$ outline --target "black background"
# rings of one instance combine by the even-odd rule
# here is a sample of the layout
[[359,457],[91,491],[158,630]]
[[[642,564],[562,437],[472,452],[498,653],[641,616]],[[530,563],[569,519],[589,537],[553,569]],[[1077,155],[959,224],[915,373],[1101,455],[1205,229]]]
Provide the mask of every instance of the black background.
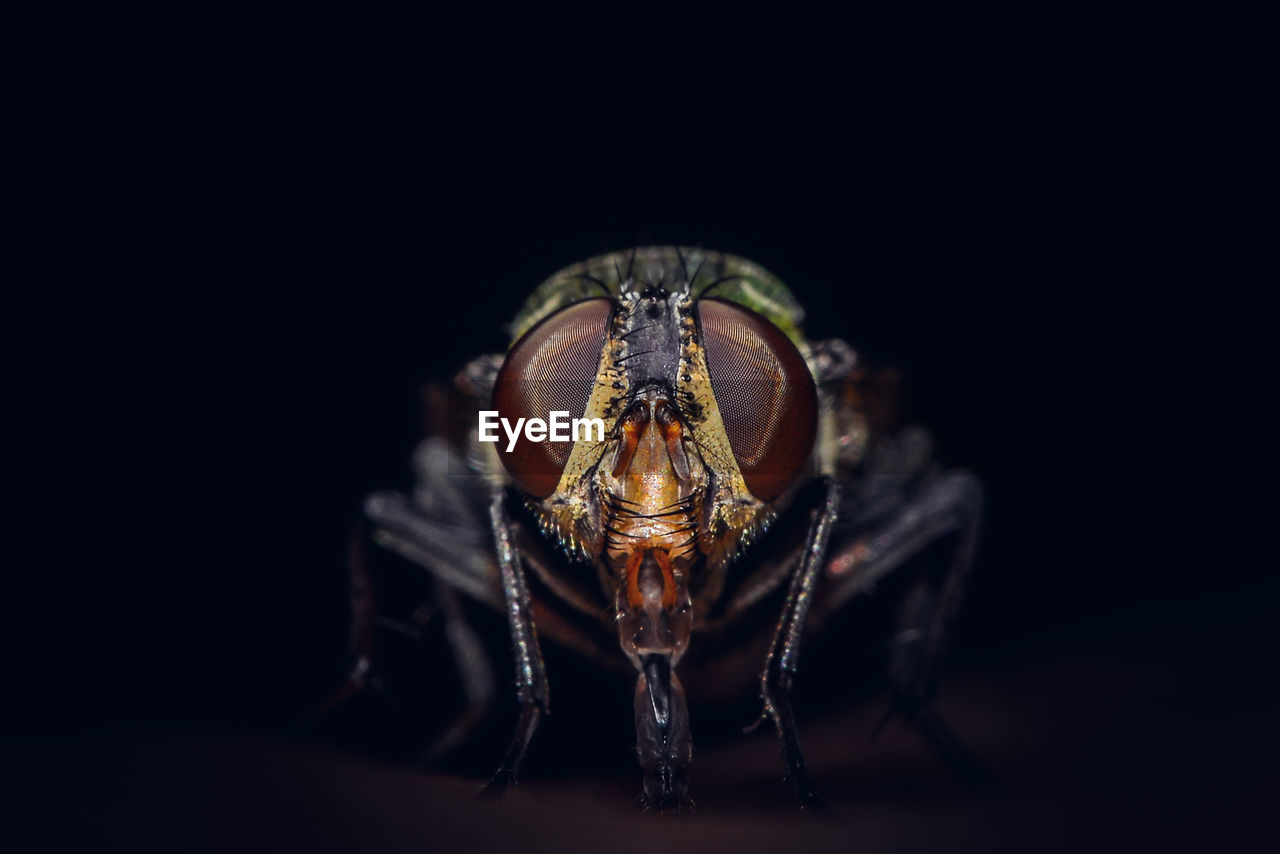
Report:
[[1237,704],[1274,703],[1275,371],[1272,316],[1260,294],[1275,282],[1253,264],[1265,231],[1252,206],[1254,176],[1224,147],[1204,147],[1206,115],[1120,97],[1101,104],[1021,105],[1016,117],[963,113],[870,134],[856,112],[746,143],[759,121],[638,121],[636,105],[586,126],[471,125],[461,112],[365,122],[271,104],[227,127],[193,121],[164,153],[122,154],[146,179],[86,186],[79,224],[97,226],[87,245],[104,284],[76,309],[71,333],[55,355],[72,368],[47,390],[60,405],[47,477],[53,523],[37,544],[39,567],[20,589],[10,744],[26,770],[104,734],[214,727],[280,734],[341,679],[345,634],[344,547],[363,494],[408,484],[407,458],[419,434],[418,387],[506,344],[504,327],[534,285],[562,266],[591,255],[644,243],[700,245],[745,255],[778,274],[807,309],[810,338],[843,337],[872,363],[899,367],[906,378],[906,416],[933,429],[943,462],[976,470],[989,490],[987,530],[955,658],[976,673],[1039,656],[1140,649],[1163,666],[1187,654],[1236,662],[1252,682],[1206,703],[1226,710],[1211,726],[1232,727]]

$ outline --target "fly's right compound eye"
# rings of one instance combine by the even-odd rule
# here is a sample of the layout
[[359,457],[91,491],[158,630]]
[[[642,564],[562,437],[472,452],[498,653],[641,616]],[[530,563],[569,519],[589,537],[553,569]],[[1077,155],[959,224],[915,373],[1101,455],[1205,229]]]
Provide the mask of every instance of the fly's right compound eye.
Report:
[[[597,298],[575,303],[543,319],[512,346],[497,376],[492,407],[513,426],[522,418],[549,420],[552,411],[567,411],[569,419],[582,418],[595,381],[613,305],[612,299]],[[534,442],[525,438],[522,431],[512,451],[508,451],[505,436],[496,445],[504,466],[521,489],[536,498],[545,498],[555,491],[573,446],[571,442],[548,441]]]
[[815,383],[800,351],[775,324],[753,310],[726,300],[709,298],[698,301],[700,321],[713,391],[731,447],[748,490],[762,502],[778,497],[795,479],[810,457],[817,434],[818,403]]

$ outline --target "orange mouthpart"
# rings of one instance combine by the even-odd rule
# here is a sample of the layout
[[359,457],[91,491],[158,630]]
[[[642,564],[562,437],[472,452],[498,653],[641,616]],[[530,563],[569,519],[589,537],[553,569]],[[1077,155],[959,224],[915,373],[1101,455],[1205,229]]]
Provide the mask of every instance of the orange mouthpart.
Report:
[[630,553],[625,569],[627,601],[633,611],[640,611],[645,607],[646,600],[658,592],[650,578],[646,578],[642,588],[642,570],[645,565],[645,557],[651,554],[658,569],[661,586],[660,603],[663,609],[674,608],[677,598],[676,585],[673,568],[670,557],[664,549],[645,549],[637,548]]

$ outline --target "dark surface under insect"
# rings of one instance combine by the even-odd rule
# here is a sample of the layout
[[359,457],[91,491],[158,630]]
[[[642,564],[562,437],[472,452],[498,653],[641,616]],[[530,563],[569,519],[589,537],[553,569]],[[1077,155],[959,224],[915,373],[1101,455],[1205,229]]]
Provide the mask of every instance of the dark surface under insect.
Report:
[[[230,851],[466,850],[693,852],[708,850],[1062,852],[1086,850],[1247,851],[1272,834],[1272,810],[1277,799],[1274,698],[1256,680],[1262,662],[1198,644],[1130,644],[1068,654],[1039,652],[954,675],[947,684],[945,707],[955,726],[1004,775],[1010,789],[1003,794],[975,794],[958,785],[909,730],[891,726],[874,743],[866,738],[881,710],[873,703],[834,704],[803,720],[810,764],[835,808],[821,820],[798,813],[780,782],[774,734],[717,741],[699,752],[696,777],[700,794],[695,815],[641,816],[629,802],[636,790],[632,738],[623,719],[615,740],[593,743],[591,754],[615,754],[613,764],[571,750],[582,741],[550,722],[531,751],[528,782],[496,804],[476,797],[483,778],[434,773],[313,742],[223,728],[149,733],[130,732],[32,742],[6,760],[10,827],[50,845],[91,840],[135,850]],[[63,816],[69,803],[76,804],[74,821]]]

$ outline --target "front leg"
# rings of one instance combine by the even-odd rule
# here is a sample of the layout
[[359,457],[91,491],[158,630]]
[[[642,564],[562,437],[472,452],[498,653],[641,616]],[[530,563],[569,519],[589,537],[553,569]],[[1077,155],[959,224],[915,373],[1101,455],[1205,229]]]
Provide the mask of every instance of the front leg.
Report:
[[815,589],[821,576],[830,535],[838,514],[841,492],[840,484],[832,478],[828,483],[824,504],[814,515],[803,555],[792,578],[784,609],[778,624],[761,679],[764,714],[774,720],[779,736],[787,777],[793,784],[802,809],[820,812],[825,810],[825,805],[817,794],[809,777],[799,742],[789,696],[804,627]]
[[514,648],[517,694],[521,707],[521,715],[509,749],[500,766],[486,787],[486,792],[500,793],[510,784],[516,784],[520,763],[542,716],[549,708],[549,695],[545,670],[533,618],[529,593],[519,555],[516,550],[505,506],[506,492],[499,491],[494,494],[490,507],[490,515],[500,568],[507,614]]

